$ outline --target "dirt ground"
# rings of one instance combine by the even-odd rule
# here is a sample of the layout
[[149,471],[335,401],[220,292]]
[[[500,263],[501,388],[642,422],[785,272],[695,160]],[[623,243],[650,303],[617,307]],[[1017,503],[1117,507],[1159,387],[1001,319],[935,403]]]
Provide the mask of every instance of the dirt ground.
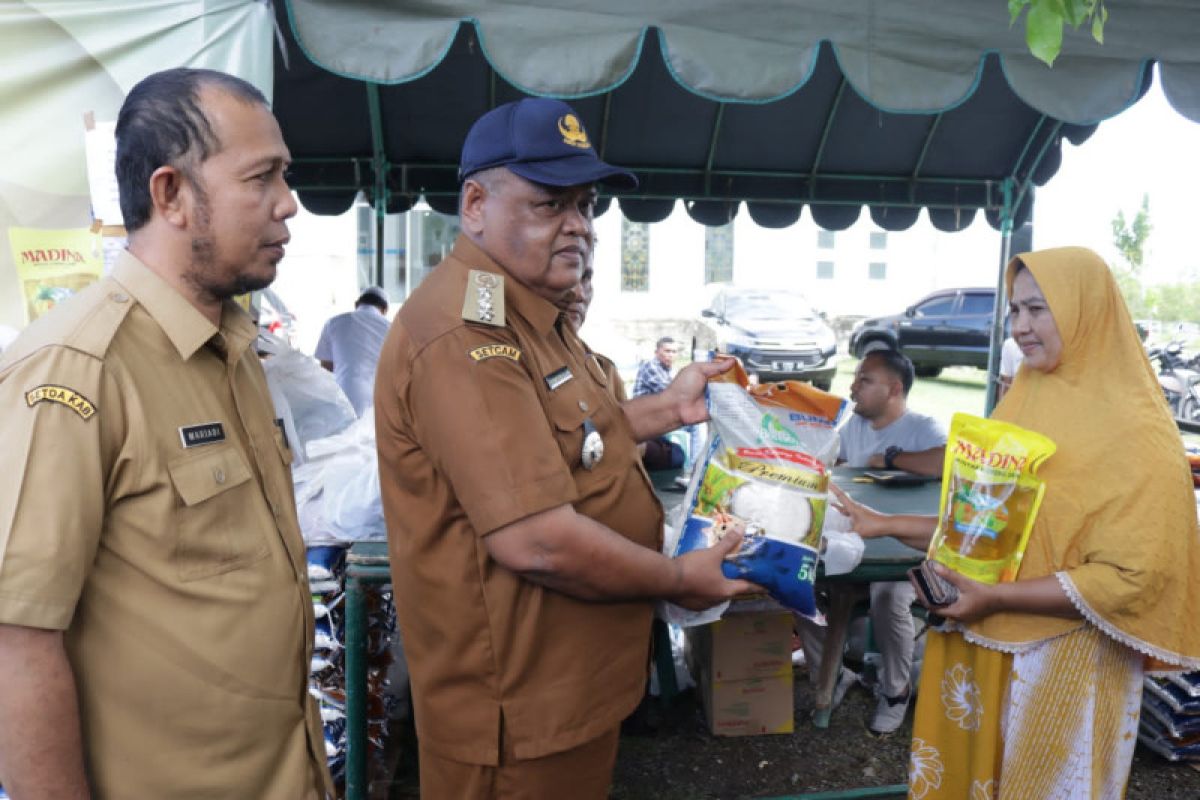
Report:
[[[777,798],[817,792],[905,784],[911,728],[911,711],[902,729],[891,737],[876,738],[864,726],[876,700],[865,690],[855,686],[834,713],[829,729],[817,730],[809,721],[815,702],[805,674],[797,670],[794,696],[796,728],[794,734],[735,738],[715,737],[709,734],[693,692],[687,693],[668,706],[645,705],[626,727],[616,768],[612,798],[618,800],[723,800]],[[1200,798],[1200,772],[1185,764],[1170,763],[1138,745],[1127,795],[1128,800],[1178,800]]]
[[[815,701],[805,673],[797,670],[794,697],[796,727],[794,734],[731,738],[716,737],[708,733],[696,694],[689,690],[666,706],[651,697],[624,726],[611,794],[612,800],[775,800],[810,793],[901,784],[905,782],[912,712],[899,732],[887,738],[876,738],[867,731],[864,723],[874,706],[874,698],[857,686],[849,692],[826,730],[815,729],[809,720]],[[1127,800],[1192,800],[1200,797],[1200,773],[1188,765],[1169,762],[1138,745],[1131,774]],[[395,800],[418,798],[418,782],[413,751],[404,754],[389,792],[376,785],[373,797]]]

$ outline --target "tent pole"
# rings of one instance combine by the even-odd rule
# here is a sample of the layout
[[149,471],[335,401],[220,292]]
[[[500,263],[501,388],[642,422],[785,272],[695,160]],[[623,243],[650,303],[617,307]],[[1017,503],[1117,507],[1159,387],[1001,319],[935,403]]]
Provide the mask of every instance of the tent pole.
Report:
[[1010,257],[1013,223],[1013,208],[1014,182],[1012,178],[1006,178],[1002,184],[1003,203],[1000,213],[1001,237],[1000,260],[997,279],[996,298],[991,329],[987,376],[987,384],[984,415],[990,416],[998,400],[1000,354],[1004,338],[1004,321],[1007,310],[1005,271]]
[[384,136],[379,85],[371,83],[365,83],[366,88],[373,149],[372,162],[374,173],[375,249],[375,261],[372,285],[384,286],[385,222],[388,202],[388,190],[386,180],[389,167],[384,146]]

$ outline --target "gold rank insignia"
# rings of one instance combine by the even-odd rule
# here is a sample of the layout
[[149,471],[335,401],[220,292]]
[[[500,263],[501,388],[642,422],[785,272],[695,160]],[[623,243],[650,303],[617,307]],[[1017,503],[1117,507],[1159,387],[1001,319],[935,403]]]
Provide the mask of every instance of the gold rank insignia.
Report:
[[515,362],[519,362],[521,357],[521,352],[519,348],[511,345],[499,343],[494,343],[471,349],[468,353],[472,359],[478,362],[491,358],[498,357],[506,358]]
[[463,303],[462,316],[464,320],[481,323],[497,327],[505,327],[504,277],[495,273],[479,270],[469,270],[467,288]]
[[90,419],[96,412],[95,406],[88,400],[76,391],[64,386],[47,384],[39,386],[26,393],[25,397],[27,406],[31,408],[41,402],[50,402],[59,404],[68,408],[85,420]]
[[590,148],[588,137],[579,119],[574,114],[567,114],[560,118],[557,124],[564,143],[582,149]]

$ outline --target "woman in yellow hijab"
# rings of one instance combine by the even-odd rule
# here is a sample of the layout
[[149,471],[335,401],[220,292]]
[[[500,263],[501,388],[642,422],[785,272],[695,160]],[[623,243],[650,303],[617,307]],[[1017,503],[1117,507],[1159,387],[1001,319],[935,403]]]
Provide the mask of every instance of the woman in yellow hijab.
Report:
[[[1058,450],[1039,470],[1047,489],[1016,582],[988,586],[943,569],[940,573],[959,588],[959,600],[937,611],[950,622],[928,638],[917,705],[909,772],[909,796],[916,800],[949,799],[1122,798],[1135,745],[1144,672],[1200,669],[1200,534],[1190,472],[1178,433],[1124,303],[1106,264],[1089,249],[1061,248],[1020,255],[1007,266],[1011,330],[1025,357],[1015,381],[992,416],[1051,437]],[[840,495],[842,508],[863,536],[895,535],[917,546],[927,544],[937,518],[881,515]]]

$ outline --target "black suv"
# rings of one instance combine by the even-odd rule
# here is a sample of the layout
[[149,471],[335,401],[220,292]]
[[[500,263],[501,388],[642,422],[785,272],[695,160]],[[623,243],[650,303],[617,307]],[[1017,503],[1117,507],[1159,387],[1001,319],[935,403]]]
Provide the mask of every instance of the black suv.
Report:
[[990,344],[990,331],[995,305],[995,288],[942,289],[926,297],[900,314],[865,320],[854,329],[849,342],[850,353],[859,359],[872,343],[883,343],[905,354],[913,363],[918,377],[936,377],[945,366],[970,366],[987,369]]

